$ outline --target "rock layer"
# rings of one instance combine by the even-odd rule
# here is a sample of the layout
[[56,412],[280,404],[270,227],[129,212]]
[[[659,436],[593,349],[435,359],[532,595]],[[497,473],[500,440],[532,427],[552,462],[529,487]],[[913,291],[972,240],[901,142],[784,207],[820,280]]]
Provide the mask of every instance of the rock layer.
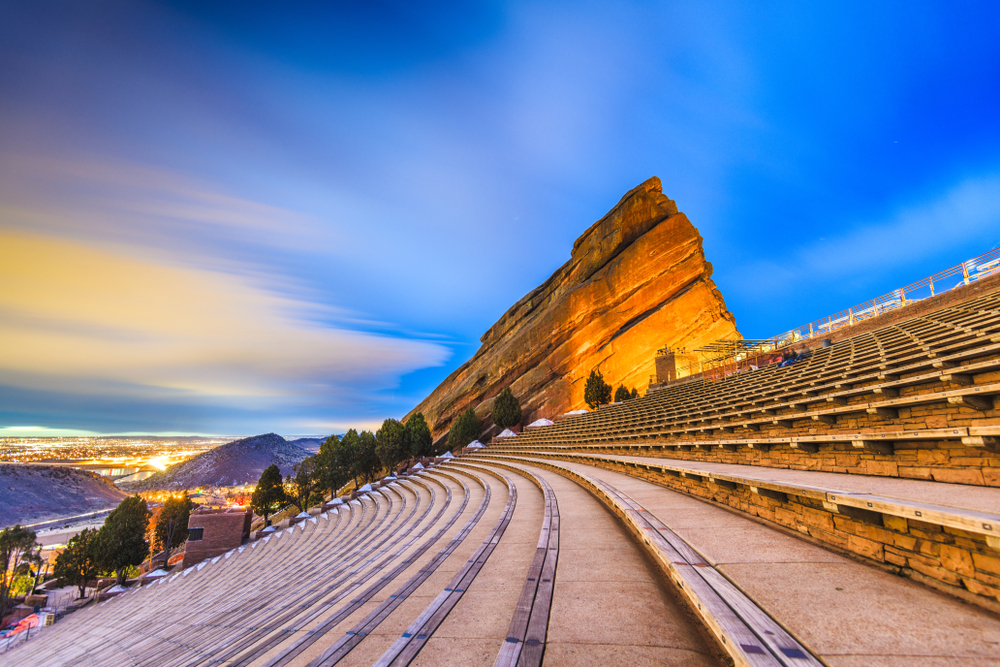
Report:
[[645,390],[653,371],[655,350],[664,347],[692,349],[712,340],[740,337],[733,317],[711,278],[712,266],[705,260],[700,233],[663,193],[660,180],[655,176],[627,193],[618,204],[574,242],[572,257],[545,282],[515,304],[481,337],[482,347],[414,409],[423,413],[436,439],[443,436],[456,416],[472,405],[485,424],[495,396],[509,384],[522,405],[525,424],[540,417],[553,418],[569,410],[584,407],[583,388],[591,369],[599,368],[608,383]]

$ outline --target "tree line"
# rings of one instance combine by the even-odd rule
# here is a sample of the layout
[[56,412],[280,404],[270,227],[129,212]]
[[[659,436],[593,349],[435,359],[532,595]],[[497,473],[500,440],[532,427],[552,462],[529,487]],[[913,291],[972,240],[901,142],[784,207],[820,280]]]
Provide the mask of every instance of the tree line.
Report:
[[[187,540],[189,515],[194,505],[185,493],[167,498],[154,523],[150,523],[151,512],[145,500],[137,495],[126,497],[109,515],[100,529],[85,529],[73,537],[56,559],[52,574],[64,584],[76,586],[83,598],[87,583],[101,576],[114,576],[119,584],[150,556],[151,550],[167,554]],[[3,576],[0,580],[0,610],[8,608],[12,597],[33,590],[40,574],[41,559],[35,533],[26,527],[16,525],[0,531],[0,559],[3,565]]]
[[283,480],[277,465],[270,465],[263,473],[251,497],[251,509],[266,519],[290,503],[302,512],[308,508],[322,503],[327,494],[333,495],[346,484],[353,481],[356,487],[379,478],[383,471],[393,472],[404,461],[436,455],[430,431],[422,413],[415,413],[404,424],[394,419],[386,419],[376,433],[351,429],[341,438],[333,434],[323,442],[318,453],[305,459],[293,467],[293,472]]
[[[439,455],[434,446],[430,429],[422,413],[414,413],[405,423],[387,418],[376,432],[350,430],[341,438],[333,434],[323,442],[318,453],[293,466],[293,472],[282,479],[278,465],[272,465],[263,471],[251,498],[251,509],[265,520],[291,503],[301,512],[323,502],[327,495],[335,495],[340,488],[353,481],[356,488],[395,470],[405,461]],[[466,446],[480,436],[480,422],[473,407],[469,408],[454,420],[449,431],[447,449],[452,450]],[[520,423],[522,415],[520,404],[508,386],[495,399],[491,416],[499,428],[509,428]]]

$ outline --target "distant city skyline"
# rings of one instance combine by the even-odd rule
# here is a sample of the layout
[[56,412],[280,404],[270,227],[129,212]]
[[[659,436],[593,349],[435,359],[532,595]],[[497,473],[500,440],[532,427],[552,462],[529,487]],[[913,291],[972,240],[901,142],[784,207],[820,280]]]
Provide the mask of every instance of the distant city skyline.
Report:
[[478,349],[480,336],[513,304],[568,260],[573,241],[632,188],[654,174],[699,230],[718,286],[744,337],[770,336],[879,295],[1000,245],[1000,7],[993,3],[769,4],[744,3],[459,3],[363,5],[155,2],[41,2],[0,6],[0,310],[0,438],[36,435],[338,433],[401,417]]

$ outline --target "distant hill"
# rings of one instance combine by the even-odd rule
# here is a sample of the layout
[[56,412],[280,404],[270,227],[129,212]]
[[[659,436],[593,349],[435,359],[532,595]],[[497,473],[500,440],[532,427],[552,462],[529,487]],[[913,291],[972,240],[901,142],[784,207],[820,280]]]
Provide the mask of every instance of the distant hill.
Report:
[[318,453],[319,450],[322,444],[328,438],[324,437],[318,437],[314,438],[305,437],[299,438],[287,441],[291,444],[295,445],[307,450],[312,454]]
[[63,466],[35,464],[0,464],[0,528],[18,523],[29,524],[98,511],[115,507],[127,495],[117,488],[108,480],[94,473]]
[[289,442],[273,432],[234,441],[198,455],[138,482],[122,484],[123,488],[135,491],[148,490],[180,490],[198,487],[225,487],[256,483],[264,469],[273,463],[278,465],[283,475],[291,474],[293,465],[310,455],[307,450]]

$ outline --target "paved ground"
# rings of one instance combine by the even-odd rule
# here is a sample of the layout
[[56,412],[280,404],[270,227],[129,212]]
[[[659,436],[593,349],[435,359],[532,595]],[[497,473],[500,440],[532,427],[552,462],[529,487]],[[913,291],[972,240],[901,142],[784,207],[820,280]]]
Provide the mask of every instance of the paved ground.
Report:
[[[867,493],[902,499],[994,513],[1000,513],[1000,488],[963,485],[930,481],[776,468],[652,457],[594,454],[602,458],[634,461],[659,465],[675,465],[706,472],[736,475],[759,480],[825,487],[853,493]],[[531,452],[527,451],[518,455],[530,456]]]
[[528,467],[531,471],[550,482],[558,501],[561,526],[559,555],[544,664],[553,667],[565,665],[715,665],[720,664],[697,624],[682,605],[665,589],[661,578],[617,520],[597,501],[579,486],[560,475],[538,468]]
[[888,666],[919,667],[945,665],[1000,665],[1000,618],[980,608],[935,591],[910,580],[890,574],[836,554],[712,504],[626,475],[581,464],[558,462],[563,466],[603,480],[632,497],[700,552],[711,563],[795,635],[819,657],[834,667]]

